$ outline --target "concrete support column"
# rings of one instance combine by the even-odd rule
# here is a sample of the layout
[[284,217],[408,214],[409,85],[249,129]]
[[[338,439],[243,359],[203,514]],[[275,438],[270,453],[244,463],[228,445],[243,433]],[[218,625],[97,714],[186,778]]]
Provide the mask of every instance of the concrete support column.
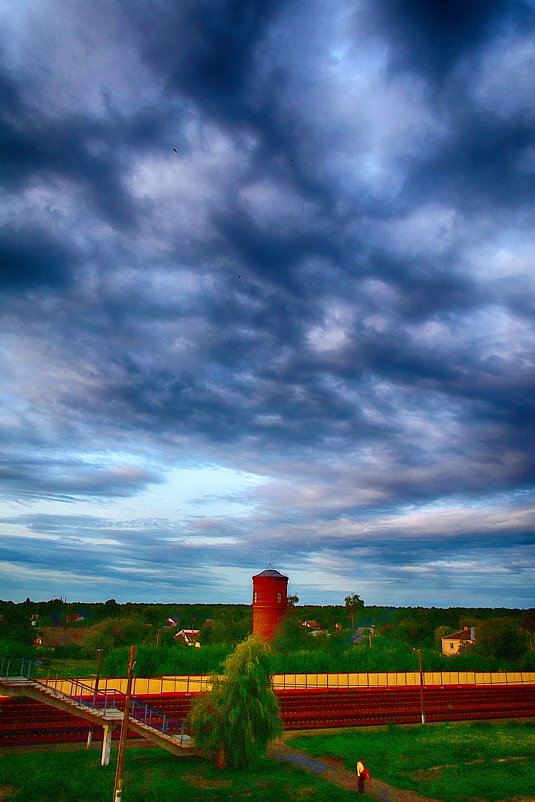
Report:
[[111,745],[112,739],[112,733],[114,728],[108,724],[103,724],[103,740],[101,756],[101,766],[105,766],[109,765]]

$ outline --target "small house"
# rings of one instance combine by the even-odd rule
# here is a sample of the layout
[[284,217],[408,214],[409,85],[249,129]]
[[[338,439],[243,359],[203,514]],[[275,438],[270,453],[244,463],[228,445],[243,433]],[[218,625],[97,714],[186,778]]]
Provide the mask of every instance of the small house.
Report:
[[474,627],[469,627],[441,638],[442,652],[445,655],[455,655],[459,653],[461,646],[472,645],[475,643],[476,635]]
[[200,643],[198,639],[201,630],[195,629],[180,629],[174,636],[174,640],[179,643],[183,643],[185,646],[191,647],[200,648]]

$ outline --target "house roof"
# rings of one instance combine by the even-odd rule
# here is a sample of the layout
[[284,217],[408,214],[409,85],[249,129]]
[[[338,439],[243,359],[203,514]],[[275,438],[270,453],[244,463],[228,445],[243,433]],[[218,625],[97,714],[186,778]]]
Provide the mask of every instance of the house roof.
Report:
[[200,630],[188,629],[182,629],[174,635],[174,641],[181,641],[184,643],[189,644],[197,642],[200,632]]
[[441,640],[474,640],[474,635],[473,628],[469,627],[457,632],[442,637]]
[[89,628],[67,627],[61,627],[40,627],[37,634],[41,639],[41,646],[52,648],[67,645],[82,644],[89,634]]

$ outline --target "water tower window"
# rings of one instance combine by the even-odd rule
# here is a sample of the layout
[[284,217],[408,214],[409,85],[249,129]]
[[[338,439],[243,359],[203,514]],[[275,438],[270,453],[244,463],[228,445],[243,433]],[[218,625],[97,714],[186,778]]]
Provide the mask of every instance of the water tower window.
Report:
[[282,595],[281,592],[277,592],[277,603],[281,603],[282,599]]

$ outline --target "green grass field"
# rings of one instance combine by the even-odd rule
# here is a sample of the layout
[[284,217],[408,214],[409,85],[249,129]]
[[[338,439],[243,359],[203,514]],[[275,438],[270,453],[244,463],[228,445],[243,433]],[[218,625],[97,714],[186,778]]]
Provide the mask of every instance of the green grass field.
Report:
[[[177,758],[157,748],[134,748],[127,749],[123,795],[124,802],[164,802],[247,799],[268,802],[283,800],[307,800],[307,802],[355,801],[355,793],[333,786],[325,780],[288,764],[268,759],[259,760],[250,772],[218,770],[205,761],[195,757]],[[110,802],[113,795],[115,767],[115,751],[108,767],[100,767],[98,750],[82,751],[71,752],[52,751],[0,756],[0,799],[12,802]]]
[[46,676],[48,672],[52,675],[58,675],[64,677],[88,677],[96,672],[97,661],[89,659],[85,660],[79,659],[59,659],[49,658],[45,666],[38,670],[37,676]]
[[348,768],[353,768],[356,759],[364,759],[373,776],[401,789],[410,789],[423,796],[454,802],[512,802],[516,800],[535,800],[535,773],[533,765],[533,756],[535,745],[535,722],[528,719],[508,722],[495,722],[447,723],[422,726],[377,728],[372,730],[352,729],[340,734],[307,735],[289,739],[288,743],[312,755],[342,759]]

